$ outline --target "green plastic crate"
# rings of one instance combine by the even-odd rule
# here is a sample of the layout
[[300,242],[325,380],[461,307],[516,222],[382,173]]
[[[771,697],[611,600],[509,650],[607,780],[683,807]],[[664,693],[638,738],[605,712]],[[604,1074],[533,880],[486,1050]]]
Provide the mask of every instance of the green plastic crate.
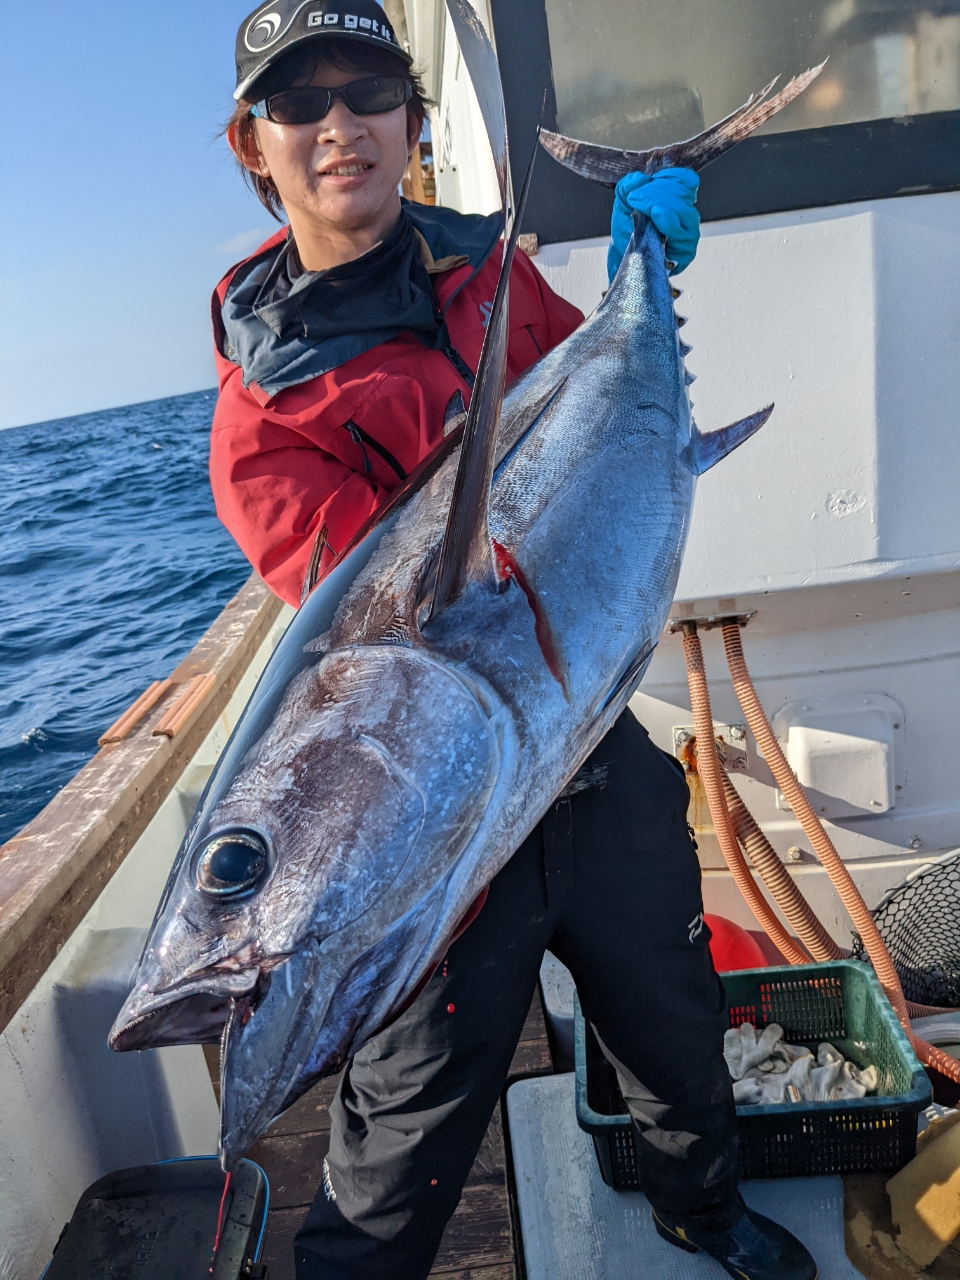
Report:
[[[786,1042],[810,1046],[815,1055],[818,1044],[827,1040],[861,1067],[876,1065],[879,1076],[877,1095],[850,1101],[738,1106],[741,1174],[747,1179],[897,1171],[916,1154],[917,1114],[931,1102],[931,1086],[870,966],[852,960],[800,966],[781,966],[722,974],[731,1028],[750,1021],[760,1030],[772,1022],[782,1025]],[[592,1136],[604,1182],[618,1190],[635,1189],[639,1186],[634,1131],[614,1073],[605,1059],[577,1001],[575,1012],[576,1109],[579,1125]]]

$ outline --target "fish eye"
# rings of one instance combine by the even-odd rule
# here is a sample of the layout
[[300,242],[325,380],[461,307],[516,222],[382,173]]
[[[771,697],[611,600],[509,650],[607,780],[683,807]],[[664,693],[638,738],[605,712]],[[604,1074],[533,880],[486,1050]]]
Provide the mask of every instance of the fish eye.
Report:
[[262,880],[269,866],[269,853],[266,841],[261,834],[248,828],[217,833],[203,846],[196,863],[196,887],[204,893],[219,898],[239,896],[252,890]]

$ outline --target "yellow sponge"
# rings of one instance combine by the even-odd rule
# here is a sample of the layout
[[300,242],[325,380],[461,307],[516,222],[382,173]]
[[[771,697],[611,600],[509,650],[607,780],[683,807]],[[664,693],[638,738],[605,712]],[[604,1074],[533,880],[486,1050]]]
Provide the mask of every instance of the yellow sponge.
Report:
[[899,1230],[898,1244],[920,1267],[929,1266],[960,1232],[960,1125],[952,1125],[924,1145],[915,1158],[886,1183],[893,1221]]

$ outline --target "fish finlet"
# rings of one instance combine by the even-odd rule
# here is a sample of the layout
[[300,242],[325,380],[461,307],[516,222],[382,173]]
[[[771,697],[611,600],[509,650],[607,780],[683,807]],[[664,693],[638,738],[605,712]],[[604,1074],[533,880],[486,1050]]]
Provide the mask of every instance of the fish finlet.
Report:
[[697,379],[696,375],[690,373],[686,368],[684,371],[684,381],[686,386],[692,385]]
[[684,327],[688,322],[688,317],[677,315],[675,314],[678,329]]
[[680,340],[679,345],[680,353],[684,357],[690,353],[693,349],[692,345],[686,343],[682,340]]

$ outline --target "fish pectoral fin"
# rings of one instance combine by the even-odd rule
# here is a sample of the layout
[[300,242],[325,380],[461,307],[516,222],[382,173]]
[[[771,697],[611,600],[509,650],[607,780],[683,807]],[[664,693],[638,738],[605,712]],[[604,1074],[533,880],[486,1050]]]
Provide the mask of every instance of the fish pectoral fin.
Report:
[[535,147],[512,223],[508,213],[506,125],[498,66],[488,35],[467,0],[447,0],[447,5],[477,96],[492,148],[499,180],[506,238],[499,278],[487,327],[465,425],[453,492],[426,621],[434,619],[456,602],[470,582],[486,583],[494,590],[498,585],[488,523],[489,495],[495,467],[501,409],[505,384],[509,330],[509,280],[536,151]]
[[683,451],[683,461],[695,475],[701,475],[757,432],[768,420],[775,406],[771,404],[759,411],[726,427],[704,434],[694,427],[690,442]]

